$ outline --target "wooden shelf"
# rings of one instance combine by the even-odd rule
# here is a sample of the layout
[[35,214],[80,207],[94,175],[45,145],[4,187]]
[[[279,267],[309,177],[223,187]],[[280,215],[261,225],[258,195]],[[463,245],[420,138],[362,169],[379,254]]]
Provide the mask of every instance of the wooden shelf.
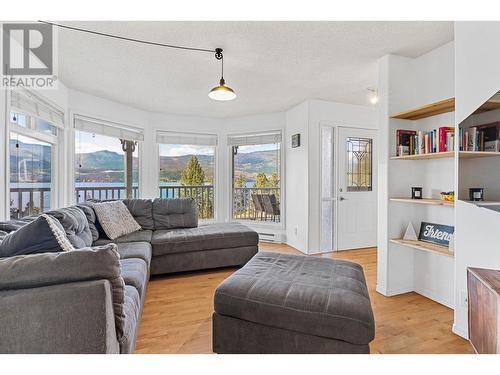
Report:
[[448,112],[453,112],[455,109],[455,98],[446,99],[420,107],[412,109],[392,115],[391,118],[395,119],[416,120],[425,118]]
[[479,201],[461,200],[464,202],[476,205],[477,206],[500,206],[500,201]]
[[391,201],[406,203],[418,204],[427,205],[440,205],[445,206],[452,207],[454,206],[454,202],[444,201],[439,199],[425,198],[420,199],[402,198],[390,198],[390,202]]
[[[449,158],[454,157],[455,153],[454,151],[446,151],[448,152],[443,152],[420,154],[413,155],[393,156],[389,158],[392,160],[424,160],[445,158]],[[460,158],[475,158],[496,157],[500,157],[500,152],[473,151],[460,151],[459,154]]]
[[492,99],[493,100],[489,100],[486,102],[473,113],[476,114],[481,113],[498,109],[500,109],[500,100],[496,100]]
[[[444,113],[453,112],[455,109],[455,98],[449,98],[436,102],[416,108],[411,109],[392,115],[391,118],[396,119],[417,120],[437,115]],[[493,99],[486,102],[473,113],[476,114],[494,110],[500,109],[500,100],[495,100]]]
[[454,253],[449,251],[447,247],[434,244],[422,241],[416,240],[392,239],[391,238],[390,242],[398,244],[404,246],[420,250],[439,254],[451,257],[454,257]]
[[394,160],[425,160],[432,159],[449,158],[454,157],[455,152],[454,154],[453,150],[448,152],[443,152],[431,153],[423,154],[409,155],[397,156],[393,156],[389,159]]
[[495,152],[475,151],[460,151],[459,154],[460,158],[472,158],[491,157],[496,157],[500,156],[500,152]]

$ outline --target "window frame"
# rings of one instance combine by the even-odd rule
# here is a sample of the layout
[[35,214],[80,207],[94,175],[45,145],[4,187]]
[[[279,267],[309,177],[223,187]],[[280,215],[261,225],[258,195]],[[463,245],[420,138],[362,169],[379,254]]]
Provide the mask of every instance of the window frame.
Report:
[[[51,145],[51,176],[50,199],[50,205],[49,209],[53,209],[60,206],[62,200],[59,191],[60,180],[59,175],[59,171],[60,167],[59,162],[60,142],[64,133],[63,129],[52,124],[56,129],[58,135],[51,135],[44,132],[40,132],[36,130],[36,119],[33,115],[17,111],[9,107],[7,115],[8,117],[7,123],[8,123],[6,136],[7,140],[7,158],[6,160],[8,172],[6,180],[7,204],[6,203],[7,216],[10,220],[10,199],[11,193],[10,170],[10,136],[13,133],[39,141],[47,143]],[[11,122],[11,113],[20,114],[27,117],[26,127]]]
[[[227,182],[228,199],[226,203],[228,204],[227,213],[227,221],[240,223],[252,227],[261,227],[276,230],[284,230],[286,227],[286,200],[285,177],[286,166],[285,153],[287,145],[286,138],[286,133],[285,129],[279,128],[272,128],[260,131],[250,132],[243,132],[226,134],[226,144],[227,148],[226,153],[228,177]],[[241,137],[258,135],[264,133],[280,133],[281,137],[280,148],[280,221],[279,223],[268,221],[256,221],[241,219],[233,219],[233,201],[234,197],[233,182],[233,168],[234,168],[232,156],[233,146],[229,144],[228,139],[234,137]]]
[[[214,199],[213,206],[214,211],[213,214],[213,218],[209,219],[199,219],[199,222],[204,223],[211,223],[219,221],[219,214],[217,194],[218,194],[218,182],[219,178],[218,171],[219,171],[218,164],[219,140],[218,134],[211,133],[193,132],[181,132],[185,134],[204,136],[214,136],[216,139],[216,145],[209,145],[205,147],[214,147],[214,159],[213,166],[214,164],[213,179],[213,195]],[[161,160],[160,149],[161,145],[166,145],[172,143],[161,143],[157,142],[156,135],[159,133],[166,133],[170,132],[175,133],[181,133],[173,130],[161,129],[155,129],[156,157],[157,164],[156,173],[156,182],[155,187],[156,191],[155,196],[159,198],[160,178],[160,172]]]

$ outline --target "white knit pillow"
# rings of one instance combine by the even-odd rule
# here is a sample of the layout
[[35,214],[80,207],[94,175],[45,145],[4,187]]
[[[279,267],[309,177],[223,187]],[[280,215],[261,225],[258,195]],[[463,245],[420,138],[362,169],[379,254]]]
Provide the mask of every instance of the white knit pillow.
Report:
[[103,229],[107,236],[112,240],[124,235],[140,230],[141,226],[137,223],[125,205],[122,201],[109,201],[111,202],[94,203],[92,206]]
[[70,251],[75,250],[74,246],[70,242],[64,230],[56,219],[51,216],[46,214],[42,214],[41,216],[44,217],[48,224],[50,229],[52,232],[63,252],[64,251]]

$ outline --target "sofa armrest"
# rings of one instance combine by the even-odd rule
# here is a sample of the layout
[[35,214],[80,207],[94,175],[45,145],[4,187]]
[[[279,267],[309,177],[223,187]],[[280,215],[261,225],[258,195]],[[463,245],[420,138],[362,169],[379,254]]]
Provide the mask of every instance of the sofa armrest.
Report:
[[[103,308],[109,302],[114,314],[114,321],[115,335],[120,343],[123,339],[123,331],[125,322],[124,299],[124,281],[121,276],[120,259],[115,244],[109,244],[101,247],[87,248],[67,252],[34,254],[0,259],[0,303],[3,308],[9,309],[9,301],[19,303],[14,307],[19,311],[24,310],[25,317],[36,312],[42,323],[51,326],[52,318],[45,322],[44,317],[44,312],[64,306],[69,312],[76,312],[66,301],[74,301],[77,307],[80,303],[91,305],[96,302],[96,306],[88,306],[88,310]],[[94,291],[93,297],[87,296],[83,293],[75,294],[80,300],[73,298],[66,299],[60,296],[72,296],[67,290],[73,289],[75,285],[88,283],[92,286],[92,281],[105,282],[109,287],[109,293],[96,298]],[[35,290],[52,290],[50,287],[60,292],[51,300],[45,301],[38,298]],[[63,309],[53,317],[57,323],[57,316],[64,320],[67,314]],[[14,297],[6,299],[1,296],[15,296],[26,296],[19,302]],[[71,327],[64,327],[63,332],[72,331],[79,328]],[[35,320],[32,326],[42,328]],[[72,317],[68,316],[67,324],[72,323]],[[92,320],[93,316],[88,315],[87,319]],[[1,326],[0,331],[9,327]],[[0,326],[3,319],[0,315]],[[80,317],[85,320],[85,314]]]
[[119,344],[115,327],[115,316],[112,299],[112,286],[108,280],[101,279],[13,290],[0,290],[0,353],[119,353]]

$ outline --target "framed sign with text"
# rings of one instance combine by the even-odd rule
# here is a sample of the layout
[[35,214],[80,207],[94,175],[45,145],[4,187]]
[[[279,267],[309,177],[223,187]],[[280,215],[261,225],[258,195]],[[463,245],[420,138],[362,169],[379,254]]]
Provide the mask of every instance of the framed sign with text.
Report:
[[421,225],[418,239],[421,241],[428,242],[444,246],[449,246],[449,243],[454,233],[454,227],[446,225],[424,222],[422,222]]

